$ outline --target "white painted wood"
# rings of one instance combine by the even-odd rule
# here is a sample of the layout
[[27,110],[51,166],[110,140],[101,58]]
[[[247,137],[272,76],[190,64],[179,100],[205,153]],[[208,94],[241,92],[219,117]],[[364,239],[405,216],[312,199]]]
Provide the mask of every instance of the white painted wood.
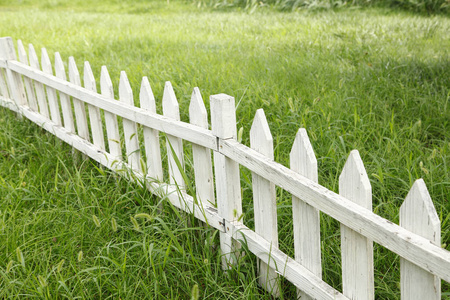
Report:
[[[181,190],[185,190],[185,182],[183,177],[184,167],[184,161],[183,142],[181,138],[177,137],[167,134],[166,141],[170,183],[178,186]],[[173,88],[170,82],[166,82],[165,85],[162,102],[164,116],[172,119],[178,121],[180,120],[179,107]],[[176,160],[178,160],[181,167],[181,169],[177,166]]]
[[[217,206],[219,214],[226,220],[230,221],[239,220],[242,214],[242,203],[240,185],[240,177],[239,164],[235,161],[218,152],[218,148],[214,153],[214,164],[216,187]],[[220,139],[235,139],[237,134],[236,130],[235,101],[233,97],[223,94],[210,96],[210,103],[212,130],[215,135]],[[236,264],[236,259],[239,255],[240,248],[240,244],[229,235],[222,233],[220,235],[220,244],[222,255],[222,266],[225,270],[230,268],[230,266]]]
[[[267,254],[270,258],[272,250],[278,248],[277,206],[276,201],[276,196],[275,185],[269,181],[253,172],[252,175],[254,210],[255,232],[271,243],[271,249]],[[258,108],[250,132],[250,140],[251,148],[265,156],[270,160],[274,160],[273,141],[272,136],[263,110]],[[259,283],[262,287],[271,292],[274,297],[279,297],[280,293],[278,283],[278,277],[274,269],[272,269],[264,262],[259,259],[258,263],[259,279]]]
[[[424,181],[418,178],[415,182],[400,209],[400,226],[427,239],[433,244],[437,246],[441,246],[441,224]],[[400,262],[401,270],[401,299],[418,300],[426,299],[435,300],[441,299],[441,285],[440,278],[419,267],[413,263],[401,258]]]
[[227,157],[279,186],[288,192],[299,198],[352,229],[399,255],[415,263],[423,268],[445,280],[450,282],[450,252],[432,244],[428,240],[401,227],[375,214],[371,211],[333,192],[305,177],[279,164],[268,159],[264,156],[232,139],[219,140],[219,152]]
[[[65,129],[72,133],[75,133],[75,127],[72,107],[70,97],[66,94],[60,91],[59,94],[61,104],[61,108],[63,117],[63,121]],[[55,52],[55,76],[61,80],[66,81],[66,75],[64,65],[60,56],[59,52]]]
[[61,80],[37,70],[31,68],[18,62],[10,61],[8,65],[12,71],[20,73],[44,84],[52,87],[60,91],[78,99],[82,99],[86,103],[96,106],[105,111],[108,111],[116,115],[143,125],[174,136],[182,138],[187,141],[212,149],[217,149],[217,138],[213,135],[211,131],[206,129],[159,115],[137,107],[131,107],[118,101],[111,101],[109,99],[68,82]]
[[[50,110],[51,120],[56,124],[62,126],[62,122],[57,95],[55,89],[54,89],[50,87],[46,87],[47,97]],[[53,75],[53,72],[51,63],[47,52],[45,48],[41,48],[41,63],[43,72],[44,72],[48,74]]]
[[[10,68],[6,68],[6,80],[9,90],[9,94],[17,105],[27,105],[26,92],[20,75],[15,72],[13,72]],[[9,37],[0,38],[0,56],[6,60],[8,67],[10,62],[11,63],[17,60],[14,45],[12,39]]]
[[[36,95],[37,100],[39,107],[39,112],[45,117],[49,119],[50,117],[45,89],[43,84],[35,80],[34,84]],[[29,43],[29,63],[30,67],[35,68],[33,69],[41,70],[40,67],[39,60],[33,45]]]
[[73,134],[64,128],[53,123],[52,121],[48,120],[36,112],[31,111],[28,107],[17,107],[13,101],[5,98],[0,97],[0,105],[23,115],[30,120],[56,136],[57,137],[111,170],[124,177],[128,180],[139,185],[143,182],[146,182],[148,188],[151,192],[159,197],[167,199],[176,207],[184,211],[188,212],[192,211],[192,206],[195,209],[193,213],[196,218],[221,231],[225,230],[222,223],[224,219],[217,214],[217,209],[211,206],[206,207],[203,209],[193,205],[194,201],[193,197],[183,192],[180,194],[177,189],[164,183],[158,183],[154,181],[148,176],[144,178],[142,173],[138,172],[134,172],[134,176],[128,176],[130,168],[127,164],[121,161],[117,162],[112,155],[102,150],[78,136]]
[[[369,239],[357,232],[341,224],[341,245],[342,267],[342,274],[343,294],[352,299],[374,299],[374,280],[373,257],[373,242]],[[342,196],[368,210],[372,210],[372,192],[370,182],[359,154],[358,150],[354,150],[350,153],[339,179],[339,194]]]
[[[99,108],[88,104],[88,108],[92,135],[93,144],[100,148],[100,149],[105,150],[105,146],[103,129],[102,118]],[[84,66],[84,84],[85,88],[94,92],[97,93],[96,82],[92,70],[88,61],[85,61]]]
[[[159,181],[163,181],[163,172],[162,165],[160,144],[159,137],[159,132],[144,125],[143,130],[145,151],[148,171],[148,175],[155,180]],[[149,82],[147,77],[143,77],[141,84],[140,93],[140,107],[149,111],[156,114],[156,105],[154,96]]]
[[[137,128],[136,123],[127,119],[123,119],[124,139],[125,139],[126,157],[128,158],[128,162],[132,170],[138,171],[142,171],[140,160],[140,150],[139,145]],[[132,90],[126,74],[123,70],[120,74],[119,91],[119,97],[120,101],[128,106],[133,107],[134,103]]]
[[[122,154],[118,121],[116,115],[106,110],[104,112],[106,129],[108,142],[108,146],[110,154],[117,160],[122,160]],[[114,98],[114,94],[112,82],[108,71],[106,66],[102,66],[101,71],[100,81],[101,95],[108,99],[110,101],[116,101]]]
[[[320,278],[322,277],[321,256],[320,223],[320,217],[319,210],[306,203],[296,196],[292,196],[293,221],[294,235],[294,241],[295,259],[303,266]],[[290,154],[290,169],[295,172],[311,180],[318,184],[318,172],[317,161],[311,144],[306,131],[304,128],[300,128],[297,133]],[[300,299],[308,300],[313,299],[300,289],[297,293]]]
[[[32,81],[27,77],[23,78],[27,95],[28,103],[29,107],[34,111],[38,111],[38,106],[36,98],[36,96],[34,88]],[[22,42],[23,41],[19,40],[17,42],[18,47],[18,51],[19,61],[24,64],[28,65],[28,57]]]
[[[215,205],[214,186],[214,182],[212,164],[211,150],[207,148],[194,144],[192,144],[193,159],[196,190],[196,196],[200,206],[206,207],[208,205]],[[189,109],[190,123],[203,128],[208,129],[208,120],[207,111],[199,89],[195,87],[192,94]]]
[[[79,136],[89,141],[90,139],[88,123],[87,119],[86,110],[84,102],[77,98],[73,96],[73,105],[75,114],[75,118],[77,127],[77,132]],[[69,62],[68,66],[69,70],[69,76],[70,82],[77,86],[81,86],[81,82],[80,77],[77,66],[73,57],[69,57]]]
[[10,98],[8,88],[6,82],[6,75],[3,68],[0,67],[0,95],[4,97],[9,99]]

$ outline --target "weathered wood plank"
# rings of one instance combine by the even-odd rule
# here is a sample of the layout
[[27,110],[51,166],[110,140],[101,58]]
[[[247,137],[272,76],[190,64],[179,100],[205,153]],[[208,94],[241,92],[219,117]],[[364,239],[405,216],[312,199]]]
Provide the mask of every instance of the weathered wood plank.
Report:
[[[24,82],[27,95],[28,103],[29,107],[34,111],[38,111],[38,106],[36,98],[36,96],[34,88],[32,81],[28,77],[24,77]],[[28,57],[22,42],[23,41],[19,40],[17,42],[18,47],[18,51],[19,61],[24,64],[29,65],[28,61]]]
[[[306,203],[296,196],[292,196],[293,221],[294,235],[294,241],[295,259],[303,266],[320,278],[322,277],[321,256],[320,223],[320,215],[319,210]],[[317,160],[305,129],[301,127],[297,133],[290,154],[290,169],[295,172],[311,180],[318,184],[318,173]],[[298,289],[297,295],[302,299],[308,300],[313,299],[304,292]]]
[[[168,161],[170,183],[178,186],[181,190],[185,190],[185,182],[183,177],[184,167],[184,159],[183,142],[181,138],[177,137],[167,134],[166,138],[166,142]],[[166,82],[165,85],[162,102],[164,116],[172,119],[178,121],[180,120],[179,107],[173,88],[170,82]]]
[[[159,132],[151,128],[144,126],[143,130],[145,150],[148,171],[148,175],[155,180],[159,181],[163,181],[163,172],[162,165],[160,144],[159,137]],[[149,111],[156,114],[156,105],[154,96],[149,82],[147,77],[143,77],[141,84],[140,93],[140,107]]]
[[96,106],[103,110],[124,118],[154,129],[165,132],[171,135],[182,138],[187,141],[212,149],[217,149],[217,138],[213,135],[211,131],[184,122],[178,121],[156,114],[150,112],[141,108],[131,107],[118,101],[111,101],[103,96],[87,90],[65,81],[54,77],[15,61],[12,61],[7,63],[11,70],[29,77],[44,84],[52,87],[66,94],[76,98],[81,99],[86,103]]
[[[50,111],[51,120],[56,124],[62,126],[62,122],[60,112],[58,100],[57,95],[55,89],[54,89],[50,87],[46,87],[47,96],[49,105]],[[51,63],[47,52],[45,48],[41,48],[41,63],[43,72],[47,73],[48,74],[53,75],[53,72]]]
[[7,92],[9,88],[9,94],[17,105],[27,105],[26,93],[22,81],[21,76],[17,73],[12,71],[9,67],[9,63],[17,60],[14,45],[12,39],[9,37],[0,38],[0,56],[7,62],[8,68],[6,68],[6,80],[8,87],[5,91]]
[[[239,220],[242,215],[242,203],[240,185],[240,179],[239,164],[235,161],[216,151],[214,153],[214,165],[216,185],[216,192],[218,212],[226,220]],[[235,139],[237,134],[236,130],[235,101],[233,97],[223,94],[210,96],[210,103],[212,130],[213,134],[222,140]],[[222,266],[225,270],[230,268],[230,265],[236,264],[236,257],[238,257],[241,246],[237,240],[235,240],[229,235],[220,233],[220,244],[222,255]]]
[[[128,158],[128,162],[131,168],[136,171],[141,171],[140,154],[138,135],[136,123],[127,119],[123,119],[123,123],[124,135],[126,151],[126,157]],[[120,72],[119,93],[119,97],[120,101],[128,106],[133,107],[134,103],[132,90],[125,71]]]
[[[252,175],[254,210],[255,232],[271,243],[271,251],[278,248],[277,206],[276,201],[275,185],[269,181],[253,172]],[[250,132],[250,140],[251,148],[272,160],[274,159],[273,142],[272,136],[263,110],[258,108]],[[280,293],[278,283],[278,277],[274,269],[272,269],[264,262],[259,259],[258,266],[259,276],[258,280],[260,285],[271,293],[274,297],[279,297]],[[272,256],[271,252],[266,255]]]
[[[75,133],[75,127],[72,107],[70,97],[66,94],[60,91],[59,93],[63,118],[64,127],[71,133]],[[66,74],[63,62],[59,53],[55,51],[55,76],[61,80],[66,81]]]
[[[88,104],[88,108],[92,135],[93,144],[100,148],[100,149],[105,150],[105,146],[103,129],[102,118],[99,108]],[[85,61],[84,66],[84,84],[85,88],[94,92],[97,93],[96,82],[92,70],[88,61]]]
[[[214,182],[212,165],[211,150],[207,148],[194,144],[192,144],[193,157],[196,191],[196,195],[200,205],[204,207],[209,204],[211,205],[215,205],[214,189]],[[199,89],[195,87],[191,96],[189,111],[190,123],[203,128],[208,129],[208,118],[206,108]]]
[[[104,112],[105,117],[105,121],[108,143],[109,153],[117,160],[122,160],[122,154],[118,121],[116,115],[106,110]],[[114,98],[114,94],[112,82],[108,71],[106,66],[102,66],[101,71],[100,81],[101,95],[105,97],[109,101],[116,101]]]
[[[88,141],[90,140],[89,130],[87,118],[86,110],[84,102],[77,98],[73,96],[73,105],[74,109],[78,135]],[[77,66],[73,57],[69,57],[69,78],[70,82],[76,85],[81,87],[81,82],[80,77]]]
[[375,214],[371,211],[333,192],[305,177],[292,171],[278,163],[272,161],[255,151],[239,143],[233,139],[219,140],[219,152],[227,157],[279,186],[288,192],[299,198],[335,219],[346,226],[356,231],[372,240],[443,279],[450,282],[450,252],[430,243],[427,239],[410,232],[395,224]]
[[[39,106],[39,111],[42,115],[48,119],[50,118],[47,99],[44,87],[44,85],[38,81],[35,81],[34,83],[37,101]],[[33,45],[29,43],[29,62],[30,67],[35,68],[33,69],[41,70],[40,67],[39,60]]]
[[[423,180],[419,178],[414,184],[407,196],[400,209],[400,226],[427,239],[436,246],[440,246],[441,242],[441,224],[426,186]],[[406,260],[401,258],[400,262],[401,270],[401,299],[418,300],[424,299],[435,300],[441,299],[441,285],[440,278],[432,274],[412,263]]]
[[[373,255],[373,242],[369,239],[357,232],[341,224],[341,246],[343,294],[352,299],[374,299],[374,278]],[[349,200],[368,210],[372,211],[372,192],[371,185],[358,151],[352,150],[345,164],[342,172],[339,178],[339,194]]]

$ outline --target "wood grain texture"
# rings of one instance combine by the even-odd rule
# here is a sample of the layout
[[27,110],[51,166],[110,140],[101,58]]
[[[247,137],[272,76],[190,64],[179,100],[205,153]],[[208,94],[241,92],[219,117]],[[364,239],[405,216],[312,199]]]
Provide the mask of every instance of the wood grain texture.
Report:
[[[62,121],[60,111],[59,104],[56,92],[56,90],[50,87],[46,86],[45,88],[47,93],[48,104],[49,104],[51,120],[57,125],[62,126]],[[53,75],[53,71],[50,59],[47,52],[45,48],[41,48],[41,63],[43,72],[48,74]]]
[[[27,95],[28,105],[32,110],[37,111],[38,111],[38,106],[35,92],[32,80],[27,77],[23,78]],[[18,40],[17,43],[18,47],[18,51],[19,61],[24,64],[29,65],[27,53],[21,40]],[[1,79],[0,77],[0,82],[2,81],[2,77]],[[4,85],[0,83],[0,86]],[[1,77],[1,73],[0,76]]]
[[[50,117],[47,99],[44,87],[44,85],[38,81],[35,81],[34,84],[36,95],[37,100],[39,107],[39,112],[45,117],[49,119]],[[29,62],[30,67],[35,68],[33,69],[41,70],[40,67],[39,60],[33,45],[29,43]]]
[[[322,277],[321,256],[320,223],[320,215],[317,209],[295,196],[292,196],[293,221],[294,235],[294,241],[295,259],[303,266],[320,278]],[[317,160],[305,129],[301,127],[297,132],[290,154],[290,169],[318,184],[318,173]],[[313,299],[302,290],[297,290],[298,297],[306,300]]]
[[[374,278],[373,255],[373,241],[350,228],[341,224],[341,244],[342,272],[343,294],[352,299],[374,299]],[[372,192],[371,185],[358,151],[352,150],[345,164],[342,172],[339,178],[339,194],[349,200],[368,210],[372,211]]]
[[[59,93],[61,105],[64,127],[70,132],[75,133],[75,126],[72,107],[70,97],[66,94],[60,91]],[[55,54],[55,76],[61,80],[66,81],[66,74],[64,66],[60,55],[57,51]]]
[[[166,137],[166,144],[168,161],[169,175],[170,184],[177,185],[181,190],[185,190],[185,181],[182,174],[184,171],[184,161],[183,142],[181,138],[168,134]],[[173,88],[170,82],[166,82],[165,85],[162,102],[164,116],[172,119],[176,121],[180,121],[179,106]]]
[[[140,160],[140,152],[138,136],[137,127],[136,123],[132,121],[127,119],[123,119],[123,126],[125,143],[126,153],[126,157],[128,158],[128,162],[132,169],[136,171],[142,171]],[[123,103],[130,107],[134,107],[134,102],[132,90],[126,74],[123,70],[120,74],[119,91],[119,100]]]
[[[269,181],[253,172],[252,179],[254,210],[255,232],[271,243],[271,249],[278,249],[277,203],[276,205],[276,198],[275,185]],[[250,140],[251,148],[272,160],[274,159],[273,142],[272,136],[263,109],[257,109],[250,131]],[[274,297],[279,297],[280,293],[278,283],[278,277],[274,269],[271,269],[264,261],[258,260],[259,283],[262,287],[271,292]],[[267,253],[270,258],[271,252]]]
[[[148,175],[154,179],[154,180],[161,181],[163,180],[163,173],[162,164],[160,143],[159,136],[159,131],[148,127],[144,126],[143,130],[145,151],[148,171]],[[149,82],[147,77],[143,77],[141,84],[140,95],[140,107],[152,113],[156,114],[156,105],[154,96]]]
[[[102,118],[100,110],[98,107],[88,104],[88,109],[90,121],[92,136],[93,144],[100,148],[100,149],[105,150],[105,146],[103,128]],[[96,82],[91,68],[89,62],[86,61],[84,64],[84,87],[87,89],[97,93]]]
[[[437,246],[441,246],[441,227],[440,220],[437,214],[430,196],[426,187],[425,182],[421,179],[415,180],[415,182],[402,205],[400,209],[400,226],[427,239],[433,244]],[[413,300],[425,299],[434,300],[441,299],[441,285],[440,278],[419,267],[413,263],[401,258],[400,262],[401,270],[401,298]]]
[[[212,163],[211,150],[207,148],[194,144],[192,144],[196,193],[197,200],[205,207],[209,204],[211,205],[215,205],[214,187],[214,183]],[[195,87],[191,96],[189,111],[190,123],[203,128],[208,129],[208,118],[206,108],[199,89]]]

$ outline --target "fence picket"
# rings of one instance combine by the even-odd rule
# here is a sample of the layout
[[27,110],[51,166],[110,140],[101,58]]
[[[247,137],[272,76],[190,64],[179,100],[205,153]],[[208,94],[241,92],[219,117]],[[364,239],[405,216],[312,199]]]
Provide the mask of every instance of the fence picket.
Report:
[[[163,173],[162,166],[160,145],[159,136],[159,132],[151,128],[144,126],[143,131],[147,165],[148,171],[148,175],[158,181],[163,181]],[[156,114],[156,105],[155,100],[148,78],[144,76],[141,83],[140,94],[140,107],[149,111]]]
[[[61,104],[61,108],[63,117],[63,121],[65,129],[72,133],[75,133],[75,127],[72,108],[70,97],[64,93],[60,91],[59,94]],[[57,51],[55,54],[55,76],[65,81],[66,79],[66,75],[64,65],[60,55]]]
[[[60,113],[58,100],[56,92],[56,90],[50,87],[46,86],[45,88],[46,88],[47,95],[50,111],[51,119],[55,124],[61,126],[62,122]],[[41,48],[41,59],[42,71],[48,74],[53,75],[53,72],[51,63],[47,52],[45,48]]]
[[[38,105],[37,103],[35,91],[33,85],[32,80],[25,76],[24,77],[24,82],[27,95],[28,103],[29,107],[34,111],[38,111]],[[19,40],[17,42],[18,47],[18,51],[19,61],[25,65],[29,65],[28,61],[28,57],[22,42],[23,41]]]
[[[295,259],[314,274],[320,278],[322,277],[321,256],[320,223],[320,214],[318,210],[295,196],[292,199]],[[305,128],[300,128],[297,133],[290,154],[290,169],[318,183],[318,174],[317,161]],[[299,298],[307,300],[313,299],[302,291],[298,289],[297,293]]]
[[[171,135],[167,134],[166,142],[167,148],[168,164],[169,170],[170,184],[176,184],[181,190],[185,190],[185,183],[182,174],[184,171],[184,162],[183,143],[182,139]],[[163,115],[169,118],[179,121],[180,119],[179,109],[179,105],[174,92],[172,86],[170,82],[166,82],[165,85],[162,102],[163,110]],[[176,159],[177,158],[180,164],[181,169],[177,166]]]
[[[135,122],[125,119],[123,119],[124,138],[125,140],[126,156],[130,165],[131,169],[140,172],[142,171],[140,164],[140,151],[138,137],[137,126]],[[134,106],[133,93],[125,71],[121,71],[120,75],[119,90],[119,97],[120,101],[131,106]]]
[[[214,165],[216,185],[216,190],[218,214],[224,218],[224,232],[220,232],[220,244],[222,256],[222,268],[226,270],[232,265],[236,264],[240,243],[227,234],[227,229],[225,225],[225,220],[232,221],[238,221],[242,215],[242,201],[241,197],[239,165],[237,162],[214,150]],[[235,107],[235,98],[224,94],[219,94],[210,96],[211,123],[213,135],[220,139],[237,139]]]
[[[192,144],[193,160],[197,199],[204,208],[208,205],[215,205],[214,188],[214,181],[212,168],[211,151],[210,149],[194,144]],[[203,128],[208,129],[208,120],[207,111],[199,89],[195,87],[191,96],[189,111],[190,123]]]
[[[27,103],[25,88],[24,88],[21,76],[17,73],[7,68],[6,71],[6,81],[9,87],[9,94],[13,99],[16,105],[26,105]],[[12,40],[9,36],[4,38],[0,38],[0,54],[4,59],[9,60],[17,60],[14,45]],[[6,95],[8,89],[6,89]]]
[[0,68],[0,95],[8,99],[10,98],[9,92],[8,89],[6,82],[6,76],[4,72],[3,68]]
[[[44,117],[49,118],[50,118],[45,90],[43,84],[39,82],[35,81],[34,83],[37,101],[39,106],[39,111]],[[35,50],[33,45],[29,43],[29,58],[30,66],[41,71],[39,61]]]
[[[440,246],[441,238],[440,220],[437,214],[426,186],[422,179],[415,180],[415,182],[402,205],[400,209],[400,226],[429,240],[433,244]],[[400,257],[401,299],[418,300],[425,299],[434,300],[441,299],[441,282],[440,278],[410,262]]]
[[[373,258],[373,242],[357,232],[341,224],[341,243],[342,265],[342,274],[343,294],[351,299],[374,299],[374,281]],[[372,192],[370,182],[358,151],[352,150],[345,164],[342,172],[339,178],[339,194],[351,201],[371,211],[372,209]]]
[[[278,249],[277,209],[276,198],[275,185],[262,177],[252,172],[252,179],[254,207],[255,232],[270,242],[274,249]],[[273,140],[263,109],[258,109],[255,116],[250,132],[250,140],[251,148],[262,154],[272,161],[274,159]],[[273,296],[278,297],[280,294],[278,284],[278,277],[274,269],[269,268],[267,264],[260,260],[258,261],[259,281],[260,285],[272,293]],[[267,253],[270,260],[270,253]]]
[[[90,120],[92,136],[93,144],[100,148],[101,150],[105,150],[105,146],[103,129],[101,113],[99,108],[92,105],[88,104],[88,108]],[[96,84],[94,76],[92,70],[88,61],[85,61],[84,66],[84,84],[85,88],[93,92],[97,92]]]
[[[88,141],[90,139],[88,123],[86,113],[85,103],[78,99],[74,97],[73,100],[73,105],[74,109],[78,135]],[[70,82],[78,86],[81,86],[81,82],[79,73],[75,61],[73,57],[69,57],[69,78]]]
[[[118,120],[116,115],[110,112],[105,110],[104,112],[106,129],[108,142],[109,152],[115,159],[120,160],[122,159],[122,153],[120,139],[121,141],[119,130]],[[101,94],[112,101],[114,101],[114,94],[112,82],[106,66],[102,66],[101,71],[100,82]]]

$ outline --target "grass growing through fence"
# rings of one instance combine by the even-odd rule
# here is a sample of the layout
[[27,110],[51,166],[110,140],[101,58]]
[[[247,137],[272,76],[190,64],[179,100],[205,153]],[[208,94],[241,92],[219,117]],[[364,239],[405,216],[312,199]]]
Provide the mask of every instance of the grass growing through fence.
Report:
[[[157,100],[161,98],[165,80],[171,80],[180,102],[182,120],[187,121],[188,104],[193,87],[198,85],[206,100],[210,94],[226,93],[236,97],[238,128],[243,127],[243,143],[248,144],[250,126],[257,108],[264,108],[274,139],[276,161],[288,165],[288,156],[297,128],[306,127],[319,163],[319,182],[334,191],[338,191],[338,178],[350,149],[359,149],[374,191],[374,212],[397,223],[399,207],[415,179],[424,178],[441,220],[443,244],[450,244],[450,113],[449,109],[450,81],[450,20],[444,16],[427,17],[382,9],[365,9],[287,13],[268,10],[257,10],[252,15],[241,11],[200,9],[182,2],[150,1],[41,1],[1,1],[0,34],[34,44],[35,48],[46,47],[50,54],[59,51],[64,59],[73,54],[81,71],[83,61],[88,59],[98,80],[101,65],[107,65],[116,89],[120,70],[126,70],[136,96],[141,76],[148,76]],[[155,199],[145,191],[112,176],[89,162],[72,162],[70,148],[62,145],[27,122],[21,123],[8,112],[1,110],[0,154],[0,254],[0,297],[36,295],[42,297],[131,298],[135,297],[188,298],[197,283],[201,298],[269,298],[256,285],[254,259],[248,255],[238,269],[225,275],[220,269],[215,231],[190,227],[167,205],[163,215],[157,214]],[[399,299],[398,258],[381,247],[376,247],[376,299]],[[322,222],[324,279],[335,287],[340,288],[339,230],[337,222],[324,217]],[[290,195],[278,189],[280,248],[293,255]],[[242,169],[242,188],[245,199],[251,199],[251,175]],[[244,201],[245,223],[253,227],[251,200]],[[295,292],[290,286],[284,296],[290,299]],[[442,290],[449,292],[449,286],[445,283]]]

